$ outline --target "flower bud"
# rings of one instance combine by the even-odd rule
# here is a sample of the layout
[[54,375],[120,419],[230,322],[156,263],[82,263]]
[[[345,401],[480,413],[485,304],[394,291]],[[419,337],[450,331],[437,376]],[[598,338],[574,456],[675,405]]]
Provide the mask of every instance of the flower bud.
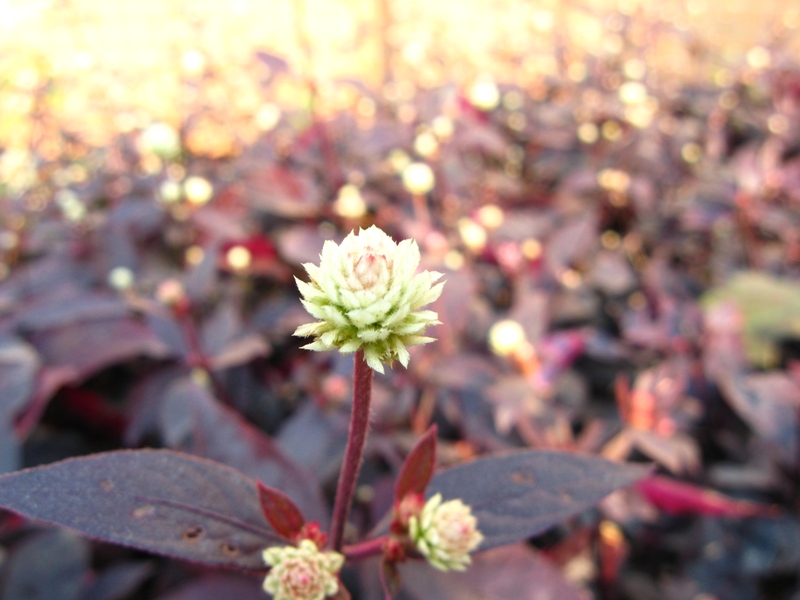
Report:
[[340,554],[332,551],[322,552],[313,541],[306,539],[300,542],[299,547],[289,546],[269,548],[262,553],[266,564],[272,567],[263,584],[263,589],[274,596],[274,600],[321,600],[337,593],[339,584],[337,574],[344,562],[344,557]]
[[330,240],[324,243],[319,267],[308,262],[304,265],[310,277],[309,283],[297,280],[303,304],[310,314],[321,321],[300,326],[293,335],[305,337],[314,336],[315,340],[303,348],[320,351],[338,348],[343,354],[363,349],[366,362],[374,371],[384,372],[382,362],[397,359],[406,367],[410,356],[406,347],[430,342],[434,339],[421,335],[429,325],[438,323],[438,316],[434,311],[418,309],[438,299],[444,283],[435,284],[442,274],[426,271],[415,274],[420,258],[418,246],[414,240],[405,240],[397,244],[379,228],[373,227],[350,233],[339,246]]
[[471,514],[471,508],[459,500],[451,500],[443,503],[441,494],[437,494],[426,502],[419,516],[412,516],[409,520],[409,533],[417,548],[427,559],[432,566],[443,571],[453,570],[462,571],[472,562],[469,553],[477,548],[483,540],[483,536],[477,528],[477,518]]

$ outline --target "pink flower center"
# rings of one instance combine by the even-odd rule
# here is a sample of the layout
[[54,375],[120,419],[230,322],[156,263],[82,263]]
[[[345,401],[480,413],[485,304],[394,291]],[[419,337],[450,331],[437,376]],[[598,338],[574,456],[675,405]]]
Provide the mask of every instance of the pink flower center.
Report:
[[367,246],[357,252],[350,252],[348,256],[350,264],[346,266],[348,273],[347,281],[353,291],[370,290],[376,287],[384,287],[388,284],[389,276],[392,265],[390,258],[378,249]]
[[323,579],[315,566],[307,561],[300,559],[293,559],[285,562],[283,566],[284,571],[281,578],[281,582],[283,589],[289,592],[292,598],[299,600],[307,598],[311,598],[322,593],[323,589]]

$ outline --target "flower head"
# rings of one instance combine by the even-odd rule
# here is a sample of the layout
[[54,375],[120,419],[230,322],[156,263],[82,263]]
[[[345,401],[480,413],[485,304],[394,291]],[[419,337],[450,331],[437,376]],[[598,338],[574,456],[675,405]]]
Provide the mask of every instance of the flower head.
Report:
[[460,500],[451,500],[443,503],[441,494],[437,494],[426,502],[419,516],[412,516],[409,520],[409,533],[417,548],[427,559],[432,566],[443,571],[451,570],[462,571],[472,562],[469,553],[477,548],[484,537],[477,528],[477,518],[471,514],[471,508]]
[[337,349],[347,354],[363,348],[365,360],[371,368],[382,373],[382,362],[397,359],[406,367],[410,356],[406,347],[430,342],[434,339],[421,335],[429,325],[438,323],[438,316],[434,311],[418,309],[438,299],[444,283],[434,284],[443,274],[427,271],[415,274],[421,258],[416,241],[406,239],[398,244],[374,225],[368,229],[350,233],[339,246],[334,241],[326,241],[322,249],[320,265],[303,264],[311,279],[308,283],[297,280],[303,304],[310,314],[321,321],[300,326],[293,335],[317,338],[303,348],[319,351]]
[[332,551],[322,552],[313,541],[307,539],[300,542],[299,547],[289,546],[269,548],[262,553],[266,564],[272,567],[263,583],[263,589],[274,596],[274,600],[320,600],[337,593],[339,582],[336,574],[341,568],[345,558],[341,554]]

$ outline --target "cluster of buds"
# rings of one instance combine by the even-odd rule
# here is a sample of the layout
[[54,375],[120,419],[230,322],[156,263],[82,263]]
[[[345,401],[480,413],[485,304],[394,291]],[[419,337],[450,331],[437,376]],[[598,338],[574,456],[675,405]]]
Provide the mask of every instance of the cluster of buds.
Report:
[[440,297],[443,283],[435,283],[443,274],[427,271],[416,273],[420,260],[419,248],[414,240],[405,240],[397,244],[379,228],[373,226],[368,229],[350,233],[339,246],[329,239],[323,246],[320,265],[303,264],[311,279],[308,283],[297,280],[303,304],[310,314],[320,321],[299,326],[293,335],[316,338],[303,348],[320,351],[339,349],[343,354],[363,350],[366,362],[374,370],[383,373],[383,363],[398,360],[406,367],[410,357],[407,347],[435,341],[421,334],[430,325],[439,323],[437,314],[433,311],[420,309]]
[[263,559],[271,568],[263,584],[263,589],[273,596],[274,600],[322,600],[337,593],[339,588],[338,573],[344,563],[344,556],[334,551],[321,551],[315,542],[309,539],[304,539],[296,546],[273,547],[263,551]]

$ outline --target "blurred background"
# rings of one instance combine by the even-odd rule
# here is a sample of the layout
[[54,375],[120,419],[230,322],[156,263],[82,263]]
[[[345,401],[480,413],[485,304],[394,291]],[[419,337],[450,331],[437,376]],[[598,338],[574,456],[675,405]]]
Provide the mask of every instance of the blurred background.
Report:
[[[270,120],[270,107],[259,113],[265,101],[259,85],[270,65],[253,65],[254,52],[262,50],[287,60],[295,73],[323,83],[350,77],[376,90],[388,82],[411,83],[429,88],[449,83],[467,84],[480,76],[530,87],[543,78],[561,76],[578,83],[587,76],[585,58],[624,54],[637,61],[628,69],[639,76],[675,77],[696,82],[714,77],[724,82],[724,70],[746,60],[754,67],[765,67],[764,46],[773,44],[800,24],[800,9],[780,0],[715,2],[700,0],[677,2],[591,0],[584,2],[467,0],[462,2],[305,0],[278,2],[195,0],[191,2],[152,0],[110,3],[99,0],[0,0],[0,147],[16,148],[29,146],[35,121],[41,129],[44,114],[91,143],[103,143],[114,131],[126,131],[158,118],[177,125],[199,100],[196,85],[202,77],[214,82],[201,101],[226,108],[245,130],[218,134],[252,137],[252,123],[263,128]],[[297,105],[306,101],[301,90],[274,90],[270,100]],[[338,98],[326,98],[340,107],[353,100],[340,90]],[[633,49],[622,43],[630,35]],[[398,91],[383,89],[384,98]]]

